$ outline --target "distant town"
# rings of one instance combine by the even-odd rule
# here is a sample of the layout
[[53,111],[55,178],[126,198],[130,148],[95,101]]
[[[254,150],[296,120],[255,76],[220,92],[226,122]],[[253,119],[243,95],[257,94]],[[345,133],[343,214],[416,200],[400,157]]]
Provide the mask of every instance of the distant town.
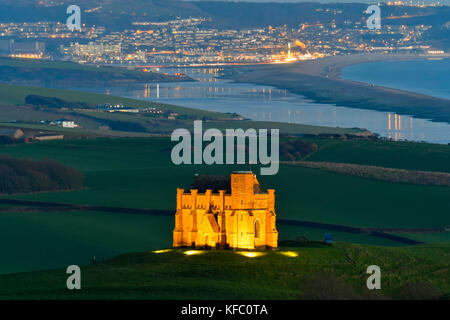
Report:
[[[219,28],[211,27],[210,18],[205,17],[143,22],[132,22],[132,28],[128,27],[120,31],[110,31],[104,26],[82,25],[81,31],[70,31],[63,22],[49,21],[0,23],[0,55],[13,57],[35,59],[56,59],[89,64],[163,66],[185,66],[272,63],[283,63],[328,56],[370,52],[383,53],[417,53],[440,54],[445,52],[437,49],[423,35],[432,27],[427,25],[406,25],[394,23],[396,19],[407,17],[406,12],[404,16],[388,16],[381,30],[369,30],[363,20],[327,23],[318,22],[313,24],[301,23],[295,27],[281,26],[270,26],[255,28]],[[334,15],[337,19],[343,14],[343,10],[328,8],[317,8],[316,11]],[[386,6],[395,5],[426,7],[422,4],[406,4],[399,2],[388,2]]]

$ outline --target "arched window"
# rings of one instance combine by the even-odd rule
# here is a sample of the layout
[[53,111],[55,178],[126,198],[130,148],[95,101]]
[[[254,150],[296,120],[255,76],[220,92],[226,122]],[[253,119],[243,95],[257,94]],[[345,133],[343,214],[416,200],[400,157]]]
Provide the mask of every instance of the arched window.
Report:
[[255,228],[254,235],[255,233],[255,238],[260,238],[261,234],[260,228],[260,224],[259,220],[256,220],[255,224]]

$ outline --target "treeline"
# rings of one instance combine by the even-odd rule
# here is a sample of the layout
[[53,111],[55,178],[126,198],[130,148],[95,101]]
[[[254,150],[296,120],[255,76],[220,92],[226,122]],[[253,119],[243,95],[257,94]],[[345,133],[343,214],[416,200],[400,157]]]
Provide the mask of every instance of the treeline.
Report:
[[17,159],[6,156],[0,156],[0,194],[27,193],[45,191],[52,191],[78,189],[83,186],[83,174],[73,168],[64,165],[49,159],[43,159],[39,161],[24,159]]
[[308,142],[303,140],[298,139],[296,140],[291,140],[280,143],[280,154],[281,160],[290,161],[294,161],[299,160],[311,153],[317,150],[318,148],[317,144]]
[[84,102],[69,102],[55,97],[51,97],[36,95],[28,95],[25,99],[26,104],[35,106],[53,108],[66,108],[70,109],[77,108],[92,108],[90,105]]

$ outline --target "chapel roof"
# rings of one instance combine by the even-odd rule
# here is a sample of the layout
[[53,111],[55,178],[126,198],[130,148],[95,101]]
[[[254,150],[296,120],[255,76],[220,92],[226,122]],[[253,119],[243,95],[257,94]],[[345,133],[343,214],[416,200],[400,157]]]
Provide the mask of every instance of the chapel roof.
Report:
[[207,189],[212,189],[212,193],[217,193],[221,190],[225,190],[229,195],[231,192],[231,176],[223,175],[202,175],[198,174],[194,176],[192,184],[190,185],[190,189],[196,189],[200,193],[205,193]]
[[[193,189],[198,190],[199,193],[205,193],[207,189],[211,189],[213,193],[219,193],[219,190],[225,190],[227,194],[231,194],[231,175],[211,175],[195,174],[193,181],[188,189]],[[254,181],[254,193],[257,194],[264,193],[259,183],[255,176]],[[243,172],[232,172],[235,173],[252,173],[251,171],[247,171]]]

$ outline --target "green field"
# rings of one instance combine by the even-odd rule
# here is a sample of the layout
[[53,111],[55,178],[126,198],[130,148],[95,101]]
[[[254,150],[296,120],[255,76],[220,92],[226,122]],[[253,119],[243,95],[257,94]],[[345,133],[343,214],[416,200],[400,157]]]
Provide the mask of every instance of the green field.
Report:
[[170,246],[172,233],[165,231],[173,228],[173,219],[168,217],[131,214],[127,215],[107,212],[75,211],[71,212],[46,212],[18,213],[0,212],[0,250],[2,258],[0,266],[0,274],[7,273],[47,269],[74,264],[88,264],[94,255],[99,259],[107,259],[131,251],[140,251]]
[[[363,298],[367,299],[412,298],[419,299],[448,298],[450,291],[450,245],[433,245],[398,248],[387,248],[340,243],[333,246],[318,245],[292,248],[285,247],[276,252],[264,252],[262,256],[249,258],[230,251],[204,251],[196,255],[185,255],[183,250],[174,250],[163,253],[146,252],[123,255],[108,261],[82,267],[82,290],[66,290],[66,280],[68,276],[65,269],[60,269],[0,276],[0,299],[292,299],[311,298],[346,299]],[[370,291],[366,289],[367,267],[374,264],[378,265],[382,271],[381,290]],[[404,288],[413,285],[413,290]],[[285,256],[286,252],[294,256]]]
[[[173,210],[175,206],[175,191],[177,187],[188,188],[195,173],[226,174],[238,169],[248,170],[249,166],[174,166],[170,160],[171,141],[168,137],[157,138],[79,139],[0,146],[0,154],[23,158],[41,159],[47,157],[78,169],[85,175],[85,188],[81,190],[45,193],[8,195],[1,197],[20,199],[132,208],[144,208]],[[450,188],[385,182],[351,176],[314,169],[282,165],[277,176],[258,176],[263,188],[276,188],[277,219],[287,219],[318,222],[360,227],[395,228],[440,228],[450,225],[449,208]],[[123,253],[170,247],[173,217],[100,212],[39,212],[27,213],[0,211],[0,239],[3,263],[0,268],[0,273],[60,267],[71,263],[86,264],[92,256],[110,258]],[[340,161],[344,155],[347,162],[365,163],[378,158],[376,164],[390,164],[395,167],[402,167],[402,159],[416,158],[415,168],[443,171],[448,171],[441,155],[447,152],[447,146],[412,143],[402,152],[403,143],[388,142],[320,140],[318,150],[308,158],[327,155],[327,161]],[[359,243],[387,246],[401,246],[398,242],[374,237],[368,234],[357,234],[279,224],[278,228],[280,240],[294,240],[299,235],[304,235],[310,240],[322,240],[324,233],[331,232],[335,241]],[[421,234],[402,232],[397,235],[430,243],[450,243],[449,232],[430,234]],[[328,152],[327,148],[340,144],[346,149],[348,142],[355,151],[353,158],[344,153]],[[252,167],[253,171],[259,175],[258,167]],[[386,154],[387,161],[381,154]],[[422,155],[426,152],[429,158]],[[370,156],[379,153],[378,157]]]
[[429,243],[450,243],[450,232],[441,232],[439,233],[429,233],[425,234],[415,233],[396,233],[397,235],[405,237],[419,241]]
[[312,161],[324,161],[371,165],[393,168],[398,168],[412,170],[450,172],[450,146],[441,144],[402,142],[393,142],[376,140],[372,141],[350,140],[351,141],[335,140],[317,140],[310,139],[319,145],[319,150],[305,158],[305,160]]
[[[176,166],[171,163],[170,156],[171,143],[168,138],[126,138],[120,139],[72,140],[9,146],[0,149],[0,153],[21,157],[31,157],[37,159],[48,157],[79,169],[85,174],[85,189],[80,191],[16,195],[15,198],[85,204],[143,208],[170,209],[175,207],[175,191],[177,187],[188,188],[195,173],[226,174],[240,168],[236,166]],[[344,175],[315,169],[287,166],[281,166],[277,175],[259,177],[263,186],[276,188],[278,217],[285,218],[339,224],[362,227],[392,227],[412,228],[443,227],[450,224],[449,209],[450,188],[385,182]],[[249,169],[247,165],[239,169]],[[259,170],[253,168],[257,174]]]
[[[174,217],[87,211],[52,211],[48,212],[0,212],[0,250],[2,257],[2,262],[0,266],[0,274],[57,268],[66,266],[71,264],[84,265],[90,262],[92,257],[109,259],[124,253],[150,250],[170,247],[172,243],[172,232],[174,225]],[[308,240],[322,240],[327,230],[300,227],[281,224],[277,227],[280,234],[280,240],[291,240],[296,239],[297,235],[305,235]],[[397,242],[376,238],[366,234],[354,234],[333,231],[333,240],[389,246],[399,246]],[[19,227],[21,236],[17,237]]]

